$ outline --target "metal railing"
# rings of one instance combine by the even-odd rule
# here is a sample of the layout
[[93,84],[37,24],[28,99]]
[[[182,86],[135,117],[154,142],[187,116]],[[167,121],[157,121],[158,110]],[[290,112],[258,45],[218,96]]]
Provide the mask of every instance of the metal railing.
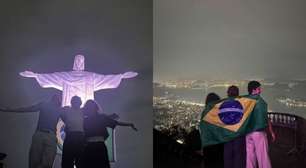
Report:
[[[306,120],[303,118],[292,114],[284,113],[273,112],[269,112],[268,115],[269,118],[276,133],[278,145],[284,147],[288,147],[292,148],[286,153],[289,154],[296,154],[301,152],[304,150],[305,142],[305,133],[304,133],[306,129]],[[291,142],[289,144],[288,142],[291,138]]]

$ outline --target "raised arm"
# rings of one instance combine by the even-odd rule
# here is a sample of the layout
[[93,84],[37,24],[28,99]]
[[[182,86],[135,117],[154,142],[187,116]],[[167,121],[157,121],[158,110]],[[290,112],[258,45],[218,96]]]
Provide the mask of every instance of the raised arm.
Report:
[[107,115],[108,117],[114,120],[118,120],[120,118],[119,115],[115,114],[117,113],[112,113],[114,114]]
[[0,111],[5,112],[16,112],[20,113],[29,112],[38,112],[40,108],[41,104],[42,103],[39,103],[31,106],[18,108],[0,108]]
[[99,117],[101,117],[100,120],[101,118],[101,123],[103,123],[103,125],[113,129],[117,126],[126,126],[130,127],[134,130],[137,131],[137,129],[133,123],[118,121],[113,119],[109,117],[111,115],[99,114]]
[[137,131],[138,130],[133,123],[123,122],[119,121],[118,120],[117,125],[122,126],[128,126],[132,128],[133,130]]
[[69,73],[67,72],[58,72],[42,74],[31,72],[33,71],[23,71],[25,72],[20,72],[20,75],[24,77],[33,78],[35,78],[38,83],[39,83],[41,87],[46,88],[54,88],[59,90],[63,90],[63,83],[66,78],[69,78]]

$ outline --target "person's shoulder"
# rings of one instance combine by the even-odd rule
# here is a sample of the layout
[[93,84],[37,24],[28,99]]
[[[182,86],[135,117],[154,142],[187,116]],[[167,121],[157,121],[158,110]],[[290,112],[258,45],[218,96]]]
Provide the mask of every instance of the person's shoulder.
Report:
[[261,104],[266,104],[268,103],[264,100],[265,99],[260,96],[258,96],[258,102],[263,103]]
[[205,108],[211,108],[215,106],[217,104],[226,100],[226,98],[223,98],[223,99],[211,102],[205,105]]
[[99,120],[103,120],[107,119],[107,116],[104,114],[97,114],[95,117],[95,119]]
[[261,95],[247,95],[246,97],[251,99],[256,100],[256,104],[267,105],[266,101],[264,99]]
[[69,106],[65,106],[61,108],[63,109],[62,110],[65,112],[71,109],[70,108]]
[[264,99],[259,95],[243,95],[239,97],[243,98],[247,98],[261,101]]
[[202,118],[213,108],[214,108],[215,105],[225,100],[223,99],[221,100],[219,100],[211,102],[207,104],[205,104],[203,111],[202,109],[201,118]]
[[257,99],[252,95],[250,95],[246,94],[248,95],[243,95],[239,96],[240,98],[244,98]]

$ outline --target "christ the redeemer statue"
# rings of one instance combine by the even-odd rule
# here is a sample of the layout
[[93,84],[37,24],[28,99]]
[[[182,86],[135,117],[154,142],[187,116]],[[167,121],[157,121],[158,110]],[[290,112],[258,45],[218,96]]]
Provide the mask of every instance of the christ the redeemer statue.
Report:
[[[106,89],[117,88],[123,79],[132,78],[138,75],[136,72],[126,72],[122,74],[110,75],[105,75],[92,72],[85,71],[85,57],[82,55],[76,55],[74,61],[73,70],[66,72],[58,72],[41,74],[30,71],[25,71],[20,73],[21,76],[35,78],[41,87],[46,88],[54,88],[62,91],[62,106],[70,106],[70,101],[73,96],[79,96],[81,99],[84,106],[86,101],[90,99],[94,100],[94,92],[102,89]],[[57,133],[59,144],[62,145],[63,141],[60,133],[60,129],[61,129],[64,123],[60,122],[57,127]]]
[[77,96],[81,97],[83,104],[90,99],[94,100],[94,92],[102,89],[106,89],[117,88],[123,79],[130,78],[137,76],[137,72],[126,72],[122,74],[110,75],[104,75],[92,72],[84,71],[85,65],[85,57],[82,55],[76,55],[74,60],[73,71],[63,72],[58,72],[43,74],[36,73],[29,71],[25,71],[20,73],[21,76],[35,78],[42,88],[54,88],[63,91],[62,98],[62,106],[70,106],[70,101],[73,96]]

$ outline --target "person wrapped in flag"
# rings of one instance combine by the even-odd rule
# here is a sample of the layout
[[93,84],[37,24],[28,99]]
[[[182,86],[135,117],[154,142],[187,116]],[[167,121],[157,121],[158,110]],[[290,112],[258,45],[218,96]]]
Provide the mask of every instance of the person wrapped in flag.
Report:
[[[204,157],[205,168],[223,168],[224,166],[223,159],[224,161],[223,154],[223,143],[221,143],[219,144],[207,146],[204,148],[202,148]],[[217,102],[221,100],[220,96],[213,92],[207,94],[205,102],[206,105],[213,104],[211,103]],[[201,118],[203,118],[203,113],[201,113]]]
[[258,168],[270,168],[271,166],[267,148],[267,138],[264,130],[269,126],[273,141],[276,139],[271,126],[268,121],[267,110],[267,104],[260,95],[261,92],[260,83],[256,81],[250,81],[248,87],[249,95],[232,98],[227,98],[211,104],[206,105],[200,123],[202,147],[228,142],[236,139],[242,136],[246,136],[246,151],[247,149],[246,164],[246,168],[255,168],[257,164],[256,159],[258,162]]
[[[254,130],[246,135],[246,139],[247,159],[247,163],[246,167],[249,168],[256,168],[258,165],[258,168],[272,168],[268,153],[268,142],[266,133],[264,129],[254,129]],[[259,120],[259,122],[261,121],[268,125],[269,131],[271,135],[273,143],[275,140],[275,136],[274,131],[273,131],[271,122],[268,120],[267,113],[267,103],[262,99],[260,95],[262,91],[261,84],[257,81],[253,81],[249,82],[248,87],[249,97],[253,98],[258,99],[261,104],[263,104],[263,109],[261,109],[264,116],[263,116],[265,120]]]
[[[224,168],[245,168],[246,164],[246,149],[245,136],[240,136],[238,137],[225,143],[224,144]],[[243,107],[241,103],[237,100],[235,100],[239,95],[239,89],[238,87],[233,85],[229,87],[227,91],[228,99],[221,104],[219,116],[221,120],[222,121],[227,124],[232,125],[237,123],[242,119],[243,115]]]

